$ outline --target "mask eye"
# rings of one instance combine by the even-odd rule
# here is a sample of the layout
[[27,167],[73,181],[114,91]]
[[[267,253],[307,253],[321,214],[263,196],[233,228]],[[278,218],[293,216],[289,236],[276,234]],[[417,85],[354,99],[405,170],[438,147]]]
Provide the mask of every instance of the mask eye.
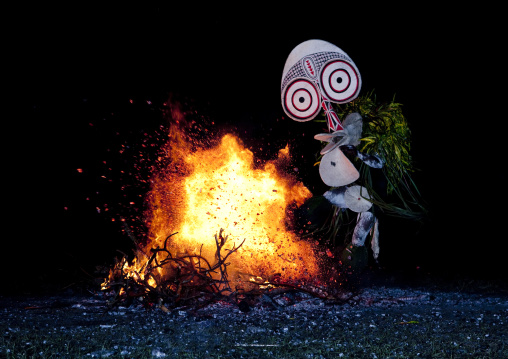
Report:
[[296,78],[288,84],[283,92],[282,101],[283,107],[288,116],[297,121],[308,121],[314,118],[318,113],[320,109],[320,95],[318,90],[312,82],[303,78]]
[[320,80],[324,95],[331,101],[339,103],[343,103],[351,101],[358,95],[361,87],[361,79],[357,69],[348,62],[341,60],[334,60],[329,62],[321,69]]

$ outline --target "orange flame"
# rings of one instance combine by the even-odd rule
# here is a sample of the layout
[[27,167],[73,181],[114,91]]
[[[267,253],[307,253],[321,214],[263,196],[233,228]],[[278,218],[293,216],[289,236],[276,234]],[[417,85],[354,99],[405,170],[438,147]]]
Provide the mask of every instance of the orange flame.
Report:
[[253,153],[244,147],[236,137],[230,134],[225,135],[216,147],[191,151],[191,147],[179,132],[172,130],[165,151],[170,163],[152,181],[152,187],[149,197],[150,207],[148,215],[149,239],[144,248],[140,248],[133,264],[124,266],[124,271],[131,271],[142,278],[144,274],[139,272],[147,262],[152,247],[164,247],[165,240],[172,234],[168,248],[175,254],[198,254],[212,262],[217,249],[214,235],[222,228],[227,236],[230,249],[244,242],[237,252],[228,258],[230,277],[243,273],[264,278],[279,273],[283,279],[299,280],[318,277],[318,263],[311,243],[298,239],[294,233],[287,229],[286,218],[291,206],[300,205],[311,196],[310,191],[300,182],[278,170],[279,163],[289,160],[289,148],[280,149],[278,159],[266,163],[263,168],[255,168]]

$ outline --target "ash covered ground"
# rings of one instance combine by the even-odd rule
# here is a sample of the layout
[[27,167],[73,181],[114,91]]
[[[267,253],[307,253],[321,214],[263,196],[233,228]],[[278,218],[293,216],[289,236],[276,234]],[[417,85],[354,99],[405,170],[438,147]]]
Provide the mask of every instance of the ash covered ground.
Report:
[[71,292],[41,296],[16,296],[0,298],[0,352],[8,358],[29,357],[118,357],[125,358],[198,357],[245,358],[249,357],[302,358],[334,358],[338,357],[393,358],[423,357],[428,358],[504,358],[508,356],[508,289],[495,283],[481,283],[465,280],[446,284],[434,282],[420,283],[387,282],[370,285],[345,294],[344,302],[329,302],[300,291],[268,292],[246,309],[228,302],[216,302],[200,308],[177,308],[167,312],[156,306],[148,307],[141,302],[134,302],[128,306],[108,307],[108,297],[101,293],[76,294]]

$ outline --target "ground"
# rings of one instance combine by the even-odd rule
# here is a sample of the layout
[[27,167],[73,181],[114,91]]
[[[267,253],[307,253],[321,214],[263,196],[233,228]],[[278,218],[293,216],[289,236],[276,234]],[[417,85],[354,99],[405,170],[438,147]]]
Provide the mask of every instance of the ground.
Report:
[[203,358],[248,358],[255,357],[288,358],[508,358],[508,291],[495,283],[482,281],[428,282],[409,283],[388,278],[383,282],[370,283],[362,287],[344,302],[329,302],[299,291],[289,291],[276,294],[270,293],[260,298],[256,305],[241,310],[238,306],[223,301],[200,308],[177,308],[167,312],[156,306],[148,309],[141,302],[126,306],[107,308],[108,297],[100,293],[72,292],[34,296],[20,296],[0,297],[0,356],[10,358],[85,358],[100,357],[123,358]]

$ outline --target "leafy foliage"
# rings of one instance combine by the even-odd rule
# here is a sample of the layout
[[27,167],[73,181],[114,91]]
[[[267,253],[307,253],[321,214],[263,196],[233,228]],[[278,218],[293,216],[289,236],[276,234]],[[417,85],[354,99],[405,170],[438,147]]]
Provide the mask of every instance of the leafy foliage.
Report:
[[363,163],[359,164],[360,180],[373,196],[373,203],[388,214],[416,219],[421,218],[425,215],[426,211],[423,205],[418,189],[411,176],[415,170],[410,152],[411,142],[411,133],[407,121],[402,112],[402,104],[395,102],[378,103],[375,95],[372,92],[360,97],[349,103],[335,106],[336,111],[340,118],[345,118],[349,113],[357,112],[363,117],[363,131],[359,151],[380,157],[384,163],[382,170],[387,182],[386,189],[387,196],[395,195],[402,205],[385,202],[384,195],[373,190],[372,169]]

